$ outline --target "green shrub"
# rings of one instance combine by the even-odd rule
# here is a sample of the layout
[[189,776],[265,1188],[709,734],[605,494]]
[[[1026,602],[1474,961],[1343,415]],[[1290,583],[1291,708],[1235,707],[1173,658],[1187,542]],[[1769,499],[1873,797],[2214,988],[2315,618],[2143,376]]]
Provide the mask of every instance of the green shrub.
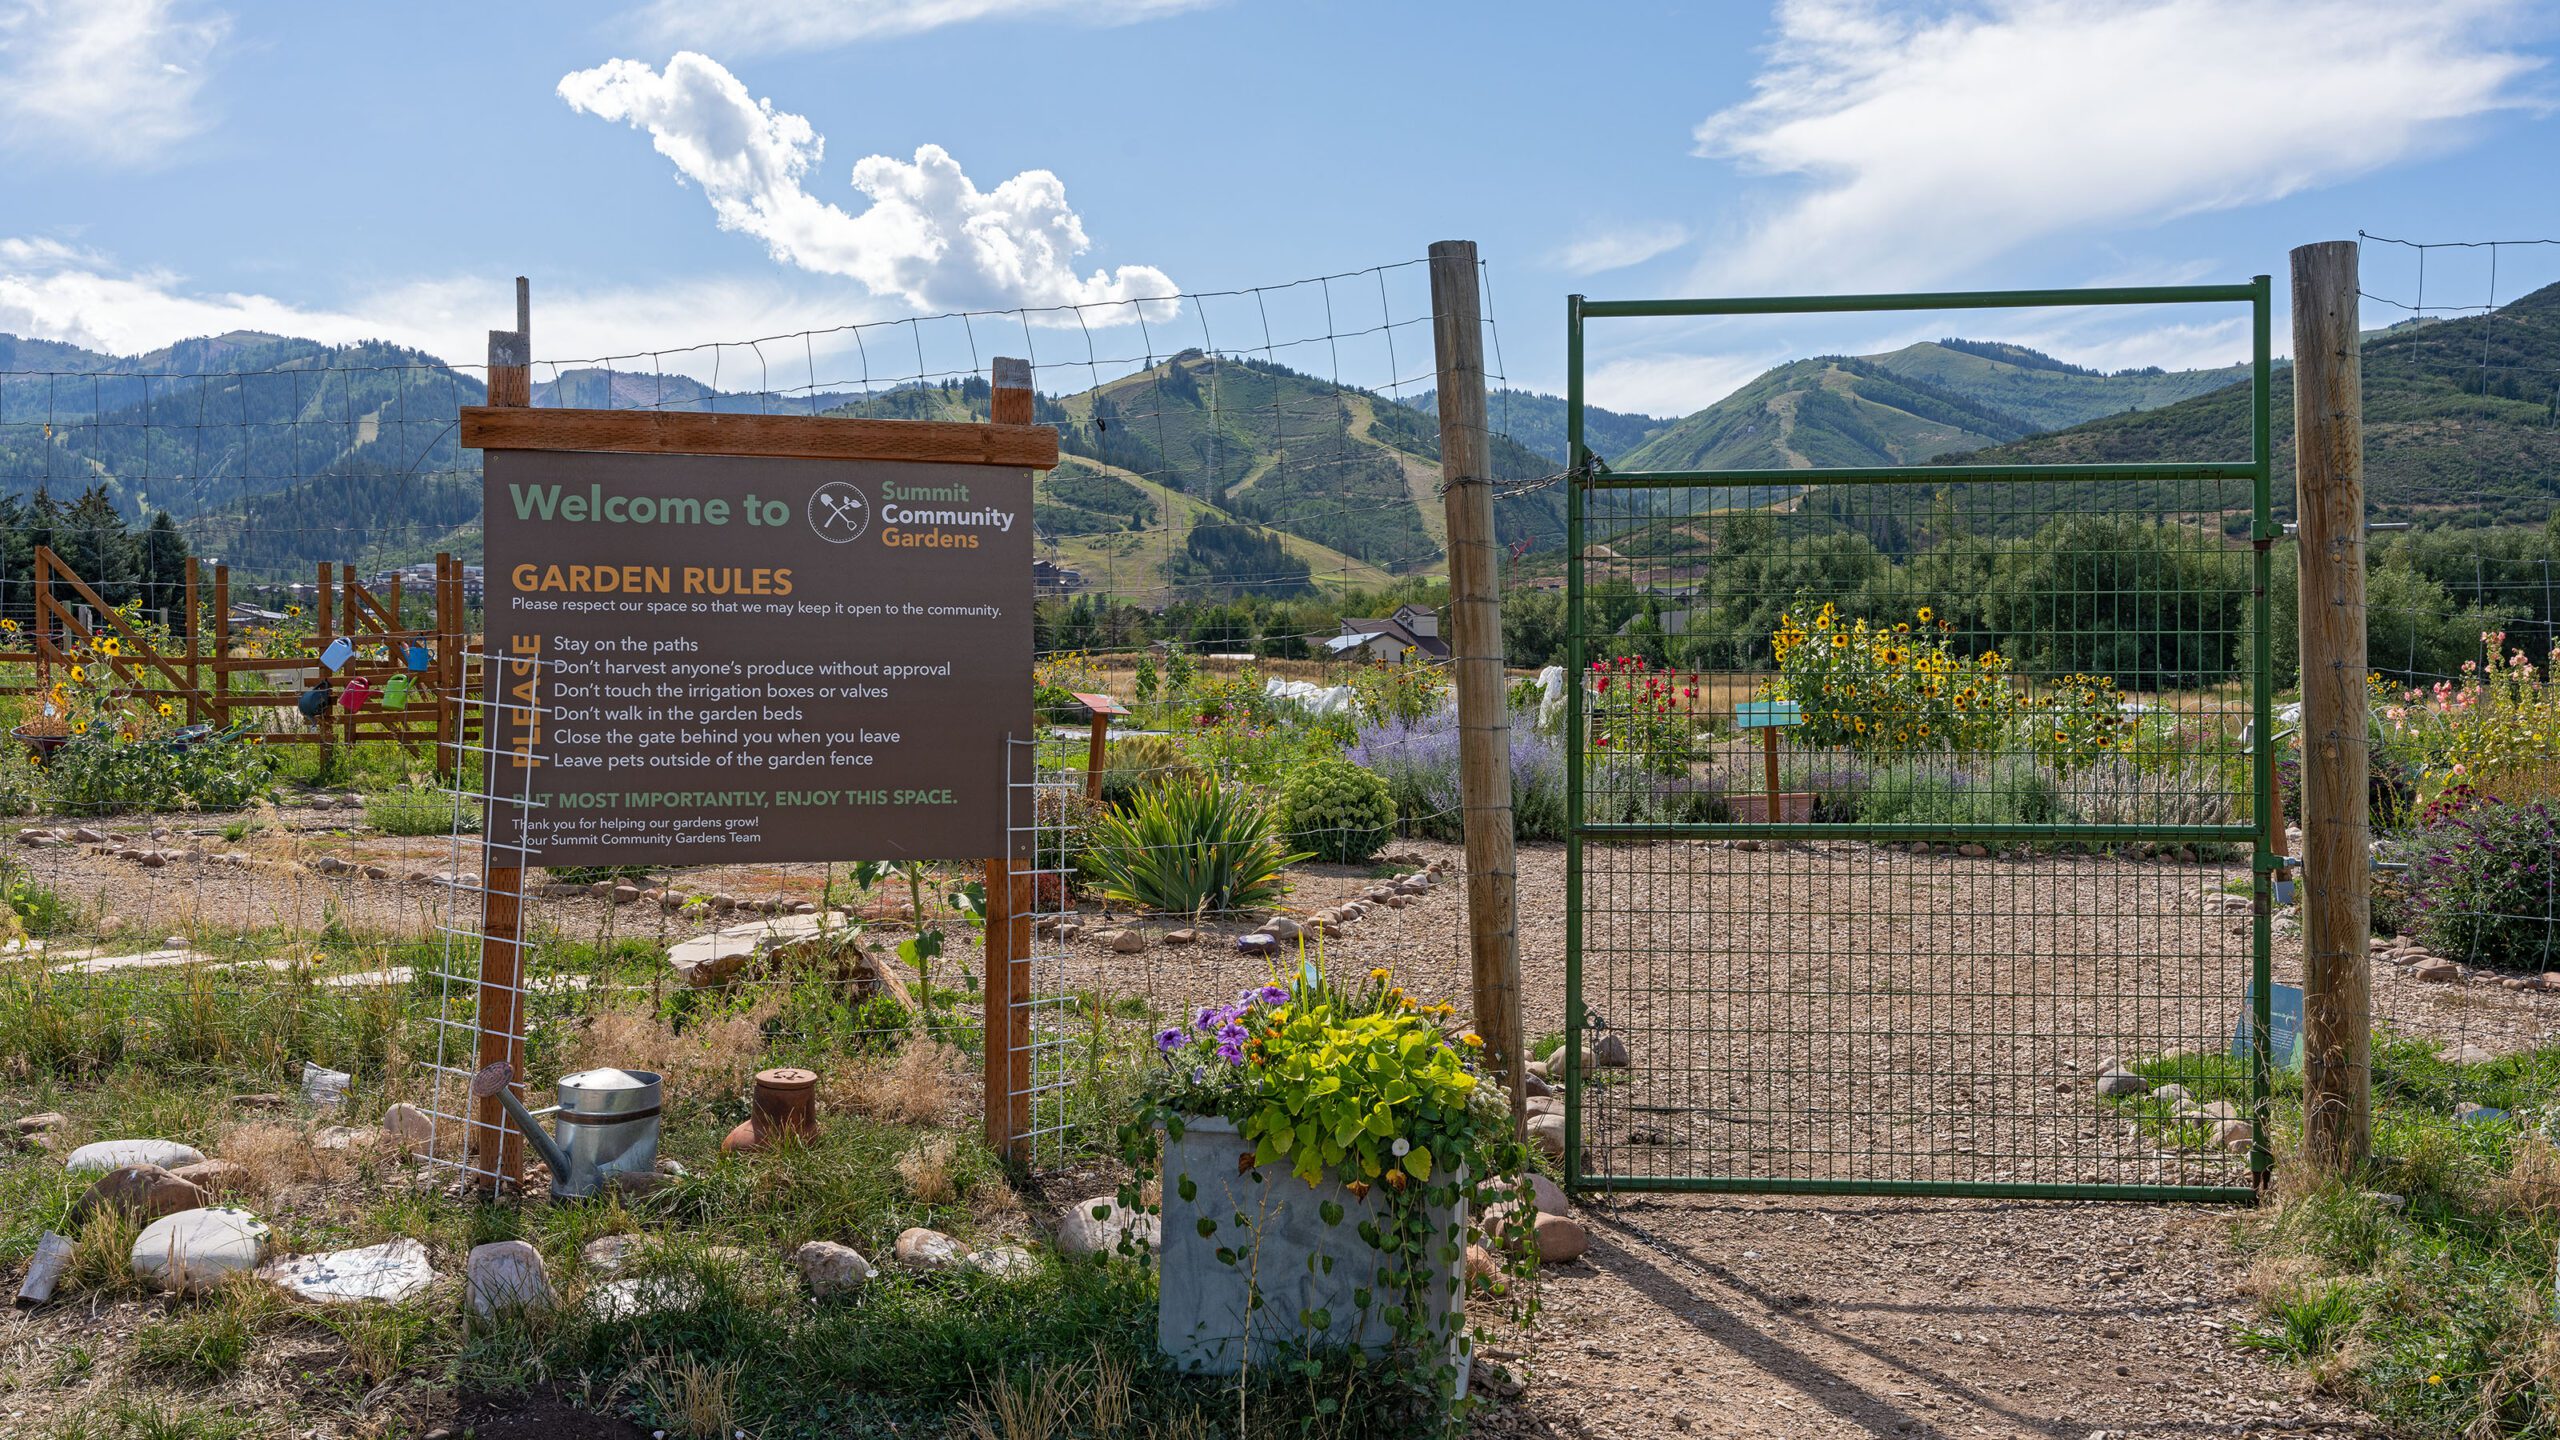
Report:
[[[369,795],[364,802],[368,824],[386,835],[409,837],[450,834],[457,830],[456,799],[446,792],[415,786],[405,786]],[[483,822],[478,806],[465,800],[458,827],[461,833],[478,833]]]
[[1948,766],[1895,766],[1879,771],[1858,802],[1860,820],[1868,822],[1951,826],[2052,823],[2062,816],[2061,790],[2052,776],[2041,767],[2027,762],[2001,762],[1980,770]]
[[2560,825],[2546,804],[2506,804],[2485,796],[2435,808],[2441,818],[2428,831],[2410,879],[2420,932],[2440,953],[2474,964],[2534,973],[2560,968]]
[[1131,735],[1106,746],[1101,793],[1104,801],[1116,806],[1124,805],[1142,790],[1163,781],[1193,774],[1195,768],[1174,737],[1163,735]]
[[1202,777],[1190,777],[1142,790],[1126,809],[1114,811],[1099,822],[1093,856],[1105,896],[1113,901],[1177,913],[1230,912],[1271,904],[1284,893],[1283,869],[1307,855],[1285,853],[1258,795]]
[[188,806],[212,810],[235,809],[272,791],[276,764],[265,748],[233,735],[209,738],[183,747],[162,739],[124,740],[103,730],[64,745],[44,763],[46,800],[55,813],[91,815],[136,811],[166,811]]
[[1280,797],[1281,823],[1292,844],[1323,860],[1354,864],[1380,852],[1390,839],[1397,811],[1385,780],[1343,759],[1325,759],[1301,767],[1284,782]]

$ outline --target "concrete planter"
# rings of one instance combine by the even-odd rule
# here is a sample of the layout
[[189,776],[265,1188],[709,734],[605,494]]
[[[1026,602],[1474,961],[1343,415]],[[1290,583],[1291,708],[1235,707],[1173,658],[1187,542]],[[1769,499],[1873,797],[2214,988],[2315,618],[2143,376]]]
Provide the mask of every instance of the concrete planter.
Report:
[[[1359,1236],[1360,1223],[1385,1218],[1385,1187],[1356,1199],[1332,1173],[1312,1188],[1279,1165],[1238,1169],[1247,1147],[1232,1122],[1216,1117],[1187,1118],[1182,1136],[1164,1143],[1159,1318],[1159,1346],[1177,1368],[1209,1374],[1231,1374],[1296,1357],[1309,1347],[1385,1350],[1392,1337],[1383,1315],[1388,1299],[1374,1291],[1388,1260]],[[1465,1270],[1461,1237],[1458,1260],[1442,1264],[1435,1253],[1425,1262],[1437,1272],[1427,1307],[1435,1332],[1458,1320],[1449,1345],[1460,1397],[1466,1393],[1470,1358],[1456,1343],[1464,1331]],[[1463,1201],[1430,1212],[1435,1230],[1466,1229],[1466,1206]],[[1317,1331],[1302,1323],[1302,1312],[1327,1311],[1331,1324]],[[1328,1226],[1321,1211],[1328,1201],[1341,1207],[1342,1220]],[[1354,1302],[1354,1290],[1372,1288],[1372,1304],[1365,1312]],[[1181,1198],[1186,1176],[1196,1188],[1191,1200]],[[1218,1256],[1222,1247],[1239,1253],[1232,1265]],[[1203,1218],[1216,1223],[1210,1236],[1199,1233]]]

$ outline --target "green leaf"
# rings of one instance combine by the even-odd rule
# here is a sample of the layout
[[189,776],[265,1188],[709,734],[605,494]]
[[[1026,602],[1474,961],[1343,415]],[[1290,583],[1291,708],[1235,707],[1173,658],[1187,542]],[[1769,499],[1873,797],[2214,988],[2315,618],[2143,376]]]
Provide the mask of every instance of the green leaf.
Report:
[[1432,1175],[1434,1160],[1430,1148],[1426,1145],[1415,1145],[1402,1158],[1402,1165],[1405,1171],[1417,1180],[1428,1181]]
[[1214,1236],[1218,1223],[1211,1217],[1203,1216],[1197,1220],[1197,1232],[1203,1238],[1209,1238]]
[[[1320,1214],[1325,1223],[1330,1226],[1340,1224],[1346,1212],[1340,1203],[1328,1200],[1320,1204]],[[1099,1211],[1096,1218],[1101,1218]]]
[[1194,1179],[1186,1174],[1177,1180],[1177,1191],[1183,1201],[1192,1202],[1197,1199],[1198,1188]]

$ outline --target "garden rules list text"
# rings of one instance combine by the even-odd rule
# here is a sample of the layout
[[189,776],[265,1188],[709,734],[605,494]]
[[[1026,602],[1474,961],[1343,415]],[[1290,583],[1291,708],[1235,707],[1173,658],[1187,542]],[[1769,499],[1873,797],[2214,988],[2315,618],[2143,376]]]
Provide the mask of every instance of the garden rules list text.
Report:
[[486,630],[496,735],[488,761],[494,841],[527,846],[525,863],[543,866],[987,858],[1005,852],[1007,741],[1031,737],[1032,474],[1022,469],[931,463],[491,450],[486,456]]

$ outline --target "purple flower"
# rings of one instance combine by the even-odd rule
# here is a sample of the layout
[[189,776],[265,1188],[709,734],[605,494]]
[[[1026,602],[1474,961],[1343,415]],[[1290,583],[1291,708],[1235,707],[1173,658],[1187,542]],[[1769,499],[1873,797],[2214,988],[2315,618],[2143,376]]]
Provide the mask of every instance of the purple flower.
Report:
[[1240,1031],[1237,1031],[1238,1038],[1232,1040],[1222,1039],[1217,1048],[1217,1053],[1222,1060],[1231,1065],[1241,1065],[1244,1059],[1244,1046]]
[[1226,1020],[1222,1011],[1209,1007],[1203,1006],[1195,1012],[1194,1028],[1203,1031],[1216,1030]]
[[1262,1004],[1275,1006],[1285,1003],[1289,997],[1289,993],[1285,988],[1275,985],[1266,985],[1259,990],[1258,998]]
[[1160,1053],[1168,1053],[1183,1043],[1183,1032],[1178,1028],[1167,1028],[1156,1034],[1156,1043]]

